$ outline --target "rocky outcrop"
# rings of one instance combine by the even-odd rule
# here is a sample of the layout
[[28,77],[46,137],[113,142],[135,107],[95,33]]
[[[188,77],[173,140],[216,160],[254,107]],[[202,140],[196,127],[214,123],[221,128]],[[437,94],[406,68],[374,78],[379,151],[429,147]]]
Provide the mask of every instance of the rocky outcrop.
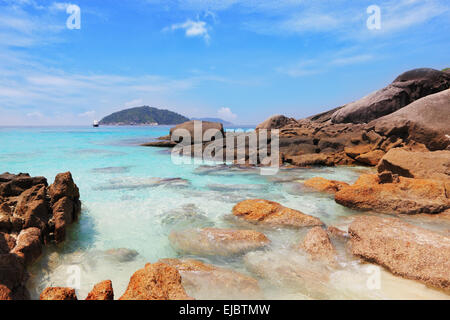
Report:
[[254,223],[276,226],[289,227],[303,227],[320,226],[324,223],[319,219],[296,210],[285,207],[276,202],[259,199],[254,200],[246,200],[239,203],[233,207],[233,215]]
[[369,175],[365,174],[360,176],[358,180],[353,185],[345,187],[335,194],[335,201],[340,204],[350,208],[361,210],[372,210],[387,213],[413,214],[424,213],[439,213],[444,211],[450,207],[450,201],[448,196],[450,188],[450,184],[443,181],[427,179],[416,179],[401,177],[390,182],[383,183],[378,175]]
[[279,129],[287,125],[296,125],[297,123],[296,119],[286,117],[282,115],[275,115],[266,120],[262,123],[257,126],[256,128],[257,130],[264,129],[266,130]]
[[304,181],[304,185],[307,187],[320,192],[324,192],[328,193],[333,194],[342,189],[343,187],[348,186],[348,184],[344,182],[334,180],[330,180],[320,177],[315,177]]
[[144,268],[135,272],[131,278],[125,293],[121,296],[120,300],[192,300],[192,298],[187,295],[181,283],[181,278],[180,274],[176,268],[164,263],[158,262],[153,264],[147,263]]
[[112,284],[113,283],[109,280],[105,280],[95,285],[91,292],[90,292],[85,300],[114,300],[114,294]]
[[383,218],[372,216],[364,216],[356,218],[349,228],[351,248],[353,254],[369,262],[381,265],[393,273],[408,279],[418,280],[428,285],[450,292],[450,238],[406,223],[396,218]]
[[29,295],[25,287],[28,276],[25,268],[38,259],[42,253],[44,245],[53,242],[59,243],[65,239],[65,229],[76,219],[81,207],[78,188],[73,181],[70,172],[57,175],[53,184],[49,187],[46,179],[42,177],[31,177],[27,174],[20,174],[16,175],[8,173],[0,174],[0,299],[28,299]]
[[258,299],[262,297],[262,293],[257,280],[249,276],[233,270],[219,267],[196,260],[190,259],[163,259],[159,261],[175,267],[180,272],[182,279],[182,284],[191,295],[199,299],[217,300],[228,299]]
[[[184,136],[185,133],[189,133],[190,137],[191,144],[197,143],[210,142],[211,140],[210,138],[216,134],[216,133],[220,133],[223,138],[225,135],[222,123],[217,122],[213,122],[194,120],[192,120],[187,122],[180,124],[170,129],[170,133],[171,141],[177,142],[181,141],[180,137]],[[208,139],[204,140],[206,132],[213,134]],[[199,129],[196,135],[195,128]]]
[[377,167],[378,172],[389,171],[400,176],[424,179],[432,179],[450,181],[450,151],[420,152],[414,152],[398,148],[390,150],[381,160]]
[[44,290],[40,295],[40,300],[54,300],[63,301],[78,300],[74,289],[70,288],[58,287],[49,287]]
[[228,256],[240,254],[266,246],[271,241],[262,233],[251,230],[238,230],[226,229],[207,228],[203,229],[197,229],[178,231],[173,231],[169,236],[170,243],[177,251],[190,254],[211,256],[215,255]]
[[404,73],[395,79],[393,83],[388,86],[369,95],[355,102],[350,103],[334,113],[331,118],[332,123],[367,123],[373,120],[392,113],[421,98],[450,88],[450,75],[441,71],[430,69],[416,69]]
[[336,255],[336,251],[326,231],[320,227],[315,227],[309,231],[305,237],[300,247],[306,251],[310,256],[314,260],[319,260],[331,264],[335,263]]

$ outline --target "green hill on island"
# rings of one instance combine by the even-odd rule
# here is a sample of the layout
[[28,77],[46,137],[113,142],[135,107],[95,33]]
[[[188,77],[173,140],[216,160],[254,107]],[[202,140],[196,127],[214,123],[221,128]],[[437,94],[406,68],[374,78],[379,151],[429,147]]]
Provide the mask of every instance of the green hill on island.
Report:
[[189,121],[189,119],[177,113],[167,110],[163,110],[147,106],[142,106],[128,109],[113,113],[103,118],[100,122],[101,125],[142,125],[157,124],[164,125],[179,124],[184,122]]

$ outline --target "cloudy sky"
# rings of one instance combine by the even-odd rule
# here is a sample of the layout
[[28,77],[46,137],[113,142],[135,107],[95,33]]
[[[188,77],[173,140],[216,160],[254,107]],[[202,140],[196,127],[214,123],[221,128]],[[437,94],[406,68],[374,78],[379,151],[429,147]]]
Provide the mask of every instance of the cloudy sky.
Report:
[[[83,125],[126,107],[146,105],[173,110],[189,117],[220,117],[238,124],[255,124],[274,114],[284,114],[297,118],[308,116],[350,102],[386,85],[402,72],[416,67],[450,68],[450,5],[448,0],[195,0],[77,0],[70,3],[32,0],[0,0],[0,125]],[[366,22],[372,14],[366,11],[373,4],[381,9],[381,29],[369,29]],[[70,19],[74,4],[80,8],[80,28],[73,29],[78,19]]]

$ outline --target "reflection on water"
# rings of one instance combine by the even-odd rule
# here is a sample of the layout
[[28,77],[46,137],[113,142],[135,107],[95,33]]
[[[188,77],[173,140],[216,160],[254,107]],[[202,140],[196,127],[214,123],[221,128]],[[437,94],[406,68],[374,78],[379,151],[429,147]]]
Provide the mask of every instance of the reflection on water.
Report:
[[[262,289],[262,297],[270,299],[387,299],[448,298],[445,294],[416,282],[399,278],[381,270],[381,289],[368,289],[367,266],[350,255],[344,243],[333,239],[338,252],[338,264],[332,267],[313,262],[299,249],[295,249],[305,236],[307,229],[289,230],[251,224],[231,215],[232,208],[237,202],[251,198],[261,198],[279,202],[284,205],[318,217],[328,225],[334,225],[345,230],[356,215],[361,214],[336,204],[332,196],[311,192],[303,187],[301,181],[317,176],[353,183],[366,168],[340,167],[336,168],[283,169],[275,176],[261,176],[258,169],[219,165],[191,165],[177,166],[171,163],[169,153],[160,149],[139,147],[121,142],[144,140],[167,134],[167,128],[102,128],[94,131],[90,128],[54,129],[0,129],[0,140],[5,142],[0,148],[0,171],[23,172],[46,177],[51,181],[58,172],[71,171],[80,189],[83,206],[80,221],[70,228],[67,241],[63,245],[47,247],[43,256],[30,270],[29,288],[35,299],[46,286],[68,286],[73,265],[80,270],[80,286],[76,292],[82,300],[97,282],[108,279],[112,280],[117,299],[123,293],[132,274],[149,262],[155,262],[163,258],[191,258],[233,270],[255,278]],[[272,241],[266,249],[230,257],[180,255],[171,247],[168,238],[171,231],[204,227],[250,229],[262,232]],[[411,223],[447,233],[450,227],[432,219],[408,218]],[[208,297],[207,284],[202,284],[197,298]],[[13,161],[10,155],[17,155],[25,150],[31,151],[20,157],[20,161]],[[234,298],[225,294],[221,298]]]

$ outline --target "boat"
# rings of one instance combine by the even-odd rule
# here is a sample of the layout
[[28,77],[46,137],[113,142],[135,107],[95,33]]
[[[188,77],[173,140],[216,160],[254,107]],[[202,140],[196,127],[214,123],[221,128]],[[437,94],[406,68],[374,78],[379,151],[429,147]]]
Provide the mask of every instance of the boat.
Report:
[[96,119],[93,123],[93,127],[99,127],[99,123]]

